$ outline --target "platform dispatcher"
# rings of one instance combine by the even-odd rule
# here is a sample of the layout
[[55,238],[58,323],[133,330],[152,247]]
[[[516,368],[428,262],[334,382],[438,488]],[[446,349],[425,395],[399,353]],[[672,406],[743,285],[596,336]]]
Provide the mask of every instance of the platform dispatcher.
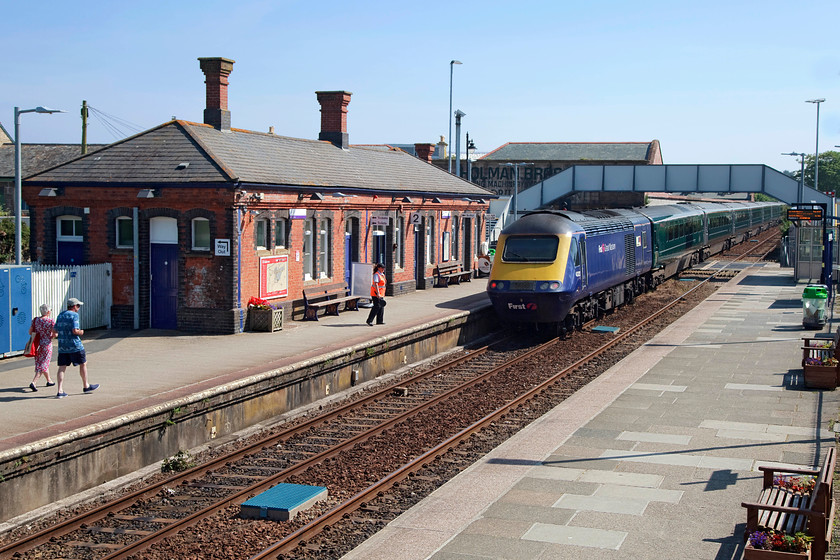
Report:
[[380,325],[384,324],[385,291],[386,289],[385,266],[381,263],[377,263],[374,268],[371,289],[370,293],[373,305],[366,322],[368,326],[373,326],[373,320],[376,319],[376,324]]

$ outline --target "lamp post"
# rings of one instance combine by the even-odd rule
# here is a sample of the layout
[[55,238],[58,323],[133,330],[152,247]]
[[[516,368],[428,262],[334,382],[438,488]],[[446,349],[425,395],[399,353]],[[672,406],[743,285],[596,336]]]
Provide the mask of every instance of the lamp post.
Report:
[[39,106],[33,109],[26,109],[22,110],[18,107],[14,107],[15,162],[15,264],[20,265],[22,261],[22,237],[21,233],[22,193],[21,156],[20,127],[20,114],[33,112],[50,114],[64,112],[60,110],[56,110]]
[[[449,135],[448,140],[451,146],[452,138],[452,126],[453,104],[452,100],[453,86],[453,81],[454,65],[461,65],[462,62],[455,60],[450,60],[450,76],[449,99]],[[448,170],[451,174],[452,170],[451,147],[449,151],[447,155],[449,161]]]
[[801,162],[800,183],[798,191],[797,200],[799,203],[803,202],[804,192],[804,174],[805,158],[806,154],[804,153],[788,152],[790,153],[783,153],[780,155],[797,156],[801,158]]
[[467,115],[460,110],[456,110],[454,114],[456,119],[456,140],[455,144],[456,148],[456,176],[460,177],[460,140],[461,118]]
[[466,149],[465,147],[466,155],[466,162],[467,180],[471,182],[471,153],[475,152],[476,148],[475,144],[470,138],[468,132],[466,134]]
[[818,175],[819,153],[819,116],[820,104],[826,100],[823,98],[817,98],[819,99],[806,100],[806,102],[816,104],[817,109],[816,122],[816,142],[815,165],[815,170],[814,189],[818,191]]
[[519,167],[524,166],[533,165],[533,163],[528,163],[522,162],[520,163],[506,163],[503,165],[507,166],[514,167],[514,187],[512,201],[512,207],[513,219],[515,222],[518,218],[518,185]]

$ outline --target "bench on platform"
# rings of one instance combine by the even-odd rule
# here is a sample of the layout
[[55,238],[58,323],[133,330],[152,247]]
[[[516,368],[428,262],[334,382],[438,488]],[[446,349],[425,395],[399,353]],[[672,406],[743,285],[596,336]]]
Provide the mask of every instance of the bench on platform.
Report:
[[349,295],[349,289],[346,282],[333,284],[309,287],[303,289],[304,309],[304,315],[303,320],[318,320],[318,311],[323,308],[325,310],[323,315],[339,315],[339,304],[344,304],[343,310],[349,310],[358,311],[358,303],[360,296]]
[[[830,447],[820,470],[802,469],[788,469],[762,466],[758,468],[764,473],[763,488],[756,503],[745,502],[741,505],[747,509],[747,524],[745,534],[745,541],[754,531],[770,529],[792,535],[800,531],[812,537],[810,559],[815,560],[824,560],[831,539],[835,506],[832,487],[836,458],[835,447]],[[777,477],[793,478],[812,475],[817,478],[813,490],[809,493],[798,492],[778,484]]]
[[438,265],[435,270],[435,287],[448,287],[450,283],[458,284],[462,281],[469,282],[471,281],[471,271],[463,271],[460,263],[442,264]]
[[805,386],[812,388],[833,390],[837,387],[840,380],[840,367],[838,367],[837,358],[840,358],[840,328],[833,336],[825,337],[803,337],[802,356],[802,363]]
[[803,365],[805,359],[809,358],[825,359],[823,358],[832,357],[836,358],[840,357],[840,327],[834,335],[829,337],[824,336],[818,337],[802,337],[803,343],[802,349],[803,351]]

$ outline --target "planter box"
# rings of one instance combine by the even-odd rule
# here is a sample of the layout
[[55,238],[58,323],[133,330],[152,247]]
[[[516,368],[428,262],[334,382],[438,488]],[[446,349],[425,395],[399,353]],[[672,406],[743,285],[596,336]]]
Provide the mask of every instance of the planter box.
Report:
[[803,365],[804,375],[804,380],[806,387],[822,389],[836,389],[838,381],[838,366],[833,366]]
[[249,308],[248,312],[249,318],[249,327],[251,331],[272,332],[282,330],[283,322],[283,309],[261,309]]
[[755,549],[747,545],[744,551],[743,560],[810,560],[810,550],[803,553],[796,553],[777,551],[759,549]]

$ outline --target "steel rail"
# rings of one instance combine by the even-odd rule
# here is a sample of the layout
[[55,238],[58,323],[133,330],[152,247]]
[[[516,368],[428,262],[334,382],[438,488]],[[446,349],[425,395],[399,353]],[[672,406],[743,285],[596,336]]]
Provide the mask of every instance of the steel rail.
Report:
[[[388,386],[362,398],[342,405],[330,412],[311,418],[280,433],[265,437],[242,449],[221,456],[171,477],[125,495],[82,514],[62,521],[48,528],[0,547],[0,559],[11,558],[17,553],[21,553],[82,528],[82,525],[89,525],[97,522],[111,514],[124,510],[140,500],[155,494],[165,487],[197,479],[209,472],[267,447],[273,446],[313,427],[341,416],[391,394],[394,387]],[[412,377],[406,382],[412,384],[437,374],[444,369],[456,366],[479,357],[488,351],[488,347],[484,346]]]
[[[319,533],[325,528],[358,509],[364,503],[381,492],[389,489],[432,460],[438,457],[501,417],[535,397],[551,386],[557,383],[574,371],[608,350],[622,343],[640,329],[679,303],[688,295],[713,278],[713,274],[709,279],[705,279],[651,315],[578,360],[563,370],[542,382],[505,405],[486,415],[461,431],[388,475],[361,492],[292,533],[280,541],[249,558],[249,560],[261,560],[290,551]],[[501,369],[509,368],[512,364],[501,365]],[[543,349],[554,340],[537,348]]]

